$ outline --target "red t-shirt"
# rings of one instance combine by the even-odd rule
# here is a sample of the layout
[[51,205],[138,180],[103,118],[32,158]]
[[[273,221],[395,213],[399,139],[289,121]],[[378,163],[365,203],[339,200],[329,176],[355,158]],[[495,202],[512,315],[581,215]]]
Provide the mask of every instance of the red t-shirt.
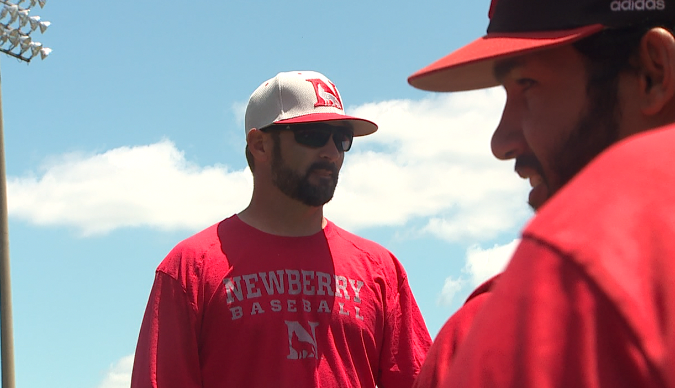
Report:
[[139,336],[131,384],[132,388],[290,387],[411,387],[431,342],[422,317],[410,290],[405,272],[396,258],[380,245],[349,233],[329,222],[322,232],[306,237],[282,237],[261,232],[233,216],[185,240],[172,250],[158,268]]
[[447,377],[449,369],[458,346],[464,339],[468,333],[474,318],[487,299],[499,275],[497,275],[485,282],[474,290],[460,309],[452,315],[444,325],[435,338],[426,358],[421,370],[412,388],[435,388],[441,386]]
[[511,387],[515,388],[584,387],[675,387],[675,126],[630,137],[599,156],[546,204],[524,231],[522,242],[489,299],[478,314],[466,339],[459,349],[444,387]]

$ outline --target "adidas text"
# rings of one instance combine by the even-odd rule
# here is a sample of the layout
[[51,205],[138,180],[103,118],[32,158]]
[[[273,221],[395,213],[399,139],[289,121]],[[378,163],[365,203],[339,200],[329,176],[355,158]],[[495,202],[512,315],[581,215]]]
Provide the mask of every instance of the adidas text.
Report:
[[656,10],[660,11],[665,9],[665,0],[613,0],[610,6],[612,11],[640,11],[647,10],[652,11]]

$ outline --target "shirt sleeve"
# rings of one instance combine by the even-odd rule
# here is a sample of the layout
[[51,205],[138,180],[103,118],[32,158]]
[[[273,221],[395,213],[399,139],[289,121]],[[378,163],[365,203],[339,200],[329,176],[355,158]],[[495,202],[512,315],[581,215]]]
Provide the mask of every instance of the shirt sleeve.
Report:
[[465,342],[460,347],[443,387],[507,387],[518,388],[608,387],[621,388],[653,386],[649,383],[650,371],[635,335],[607,297],[576,263],[544,244],[533,240],[523,240],[492,294],[476,317]]
[[157,271],[155,279],[143,319],[136,351],[132,375],[131,388],[202,388],[198,350],[196,317],[194,309],[187,297],[184,289],[179,282],[161,271]]
[[410,388],[419,372],[427,352],[431,344],[431,339],[420,311],[410,288],[405,272],[400,268],[401,276],[396,294],[389,303],[385,321],[385,328],[380,363],[380,369],[377,386],[381,388]]

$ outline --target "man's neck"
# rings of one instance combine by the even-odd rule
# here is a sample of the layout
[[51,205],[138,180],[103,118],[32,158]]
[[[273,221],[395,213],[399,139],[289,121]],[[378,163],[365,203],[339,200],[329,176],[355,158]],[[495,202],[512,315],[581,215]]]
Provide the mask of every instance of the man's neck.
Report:
[[290,198],[284,195],[266,195],[262,198],[254,193],[251,202],[248,207],[237,215],[244,222],[257,229],[270,234],[285,236],[306,236],[315,234],[322,230],[325,226],[327,222],[323,216],[323,206],[316,207],[308,206],[296,200]]

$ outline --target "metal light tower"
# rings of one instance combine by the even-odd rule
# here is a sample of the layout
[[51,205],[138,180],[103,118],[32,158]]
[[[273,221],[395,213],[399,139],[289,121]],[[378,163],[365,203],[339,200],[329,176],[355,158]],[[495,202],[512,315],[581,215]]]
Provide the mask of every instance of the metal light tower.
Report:
[[[2,388],[15,388],[13,336],[9,250],[8,211],[7,204],[7,192],[1,96],[0,99],[0,331]],[[14,3],[6,0],[0,0],[0,52],[4,53],[19,60],[28,62],[39,55],[44,60],[52,50],[31,39],[31,33],[39,29],[40,33],[44,33],[50,23],[40,20],[40,16],[29,16],[30,10],[38,4],[42,8],[47,0],[19,0]]]

